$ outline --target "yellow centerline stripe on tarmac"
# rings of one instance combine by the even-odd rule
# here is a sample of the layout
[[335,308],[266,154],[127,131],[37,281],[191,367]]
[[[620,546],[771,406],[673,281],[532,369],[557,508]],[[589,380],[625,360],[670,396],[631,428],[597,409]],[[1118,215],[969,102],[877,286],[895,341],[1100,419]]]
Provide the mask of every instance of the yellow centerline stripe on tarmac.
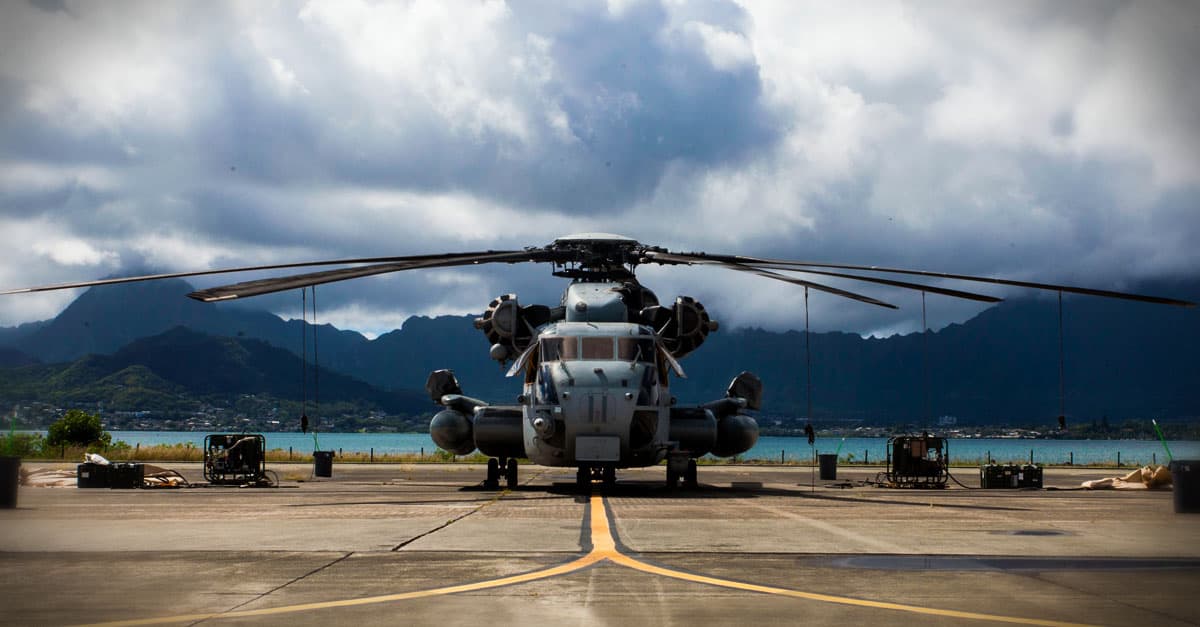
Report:
[[933,608],[808,592],[747,583],[688,573],[646,563],[619,552],[608,520],[606,504],[600,495],[591,495],[589,526],[592,548],[586,555],[566,563],[527,573],[473,583],[386,595],[284,606],[254,610],[182,615],[92,624],[84,627],[118,627],[200,621],[204,620],[263,616],[392,602],[483,590],[525,583],[571,573],[595,564],[606,561],[650,574],[691,582],[739,590],[852,606],[899,611],[943,617],[1051,627],[1093,627],[1084,624]]

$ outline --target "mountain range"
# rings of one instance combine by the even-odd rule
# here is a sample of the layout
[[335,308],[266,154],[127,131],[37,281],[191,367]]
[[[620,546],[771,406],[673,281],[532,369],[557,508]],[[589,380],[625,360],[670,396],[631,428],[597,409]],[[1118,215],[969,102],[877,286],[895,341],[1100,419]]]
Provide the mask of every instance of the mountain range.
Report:
[[[356,398],[391,411],[430,411],[434,408],[420,390],[430,370],[454,368],[467,394],[510,403],[521,390],[487,354],[487,342],[471,324],[472,316],[413,317],[399,329],[370,340],[356,332],[314,325],[233,304],[208,305],[183,297],[193,288],[180,279],[89,289],[54,319],[0,330],[0,384],[62,368],[97,375],[93,382],[133,369],[138,377],[156,377],[163,395],[182,388],[192,392],[267,393],[298,397],[301,337],[307,337],[309,360],[319,347],[322,397]],[[965,322],[927,333],[868,339],[849,333],[813,333],[811,339],[813,413],[818,420],[854,419],[870,423],[916,422],[947,413],[966,423],[1046,424],[1059,413],[1059,348],[1057,303],[1051,299],[1026,298],[1004,301]],[[1096,298],[1066,298],[1063,344],[1066,413],[1072,420],[1145,417],[1185,419],[1200,416],[1200,359],[1200,311]],[[681,363],[689,376],[673,382],[672,392],[684,403],[718,399],[731,379],[744,369],[758,373],[765,383],[767,414],[801,416],[806,408],[805,333],[755,329],[721,330]],[[1198,300],[1200,281],[1142,286],[1139,290]]]

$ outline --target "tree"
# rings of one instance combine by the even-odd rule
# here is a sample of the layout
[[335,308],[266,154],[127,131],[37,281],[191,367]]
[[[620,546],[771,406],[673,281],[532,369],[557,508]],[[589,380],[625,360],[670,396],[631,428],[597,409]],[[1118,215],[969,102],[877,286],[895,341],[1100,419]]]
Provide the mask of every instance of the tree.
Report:
[[77,409],[72,409],[49,427],[46,442],[49,446],[70,445],[86,446],[97,443],[107,445],[111,442],[111,434],[104,431],[99,417]]

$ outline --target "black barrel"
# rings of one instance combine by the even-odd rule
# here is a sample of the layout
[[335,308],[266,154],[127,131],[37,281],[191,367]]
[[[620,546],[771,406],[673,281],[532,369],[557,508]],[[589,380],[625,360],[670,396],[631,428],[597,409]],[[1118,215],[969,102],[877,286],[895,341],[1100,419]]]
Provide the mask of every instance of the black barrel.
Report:
[[1172,477],[1173,487],[1174,509],[1176,513],[1200,513],[1200,460],[1175,460],[1170,463],[1169,467]]
[[819,477],[823,480],[835,480],[837,472],[837,460],[838,458],[836,454],[818,454],[819,466]]
[[313,451],[314,465],[314,475],[318,477],[331,477],[334,451]]
[[0,458],[0,508],[7,509],[14,509],[17,505],[17,495],[19,480],[20,458],[5,456]]

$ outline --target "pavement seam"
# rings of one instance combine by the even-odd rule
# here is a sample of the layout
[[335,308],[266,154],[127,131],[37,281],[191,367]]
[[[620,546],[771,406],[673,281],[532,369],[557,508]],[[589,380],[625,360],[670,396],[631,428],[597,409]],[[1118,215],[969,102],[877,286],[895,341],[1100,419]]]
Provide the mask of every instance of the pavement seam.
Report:
[[[352,556],[355,552],[351,551],[335,559],[304,574],[294,578],[259,595],[224,611],[222,614],[233,612],[249,604],[267,597],[275,592],[318,573],[343,561]],[[221,618],[220,614],[202,619],[189,624],[189,627],[193,627],[209,620]]]
[[498,502],[509,490],[505,490],[488,501],[463,514],[451,519],[440,525],[400,543],[391,549],[391,552],[397,552],[416,541],[444,529],[457,522],[480,511],[485,508]]

